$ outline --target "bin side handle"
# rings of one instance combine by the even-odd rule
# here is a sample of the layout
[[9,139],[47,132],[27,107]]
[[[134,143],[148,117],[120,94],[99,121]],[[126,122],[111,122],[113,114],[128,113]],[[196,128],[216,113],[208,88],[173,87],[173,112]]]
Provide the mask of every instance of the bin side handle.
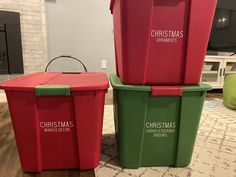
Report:
[[70,86],[71,85],[39,85],[35,87],[35,95],[38,96],[69,96],[71,95]]
[[116,0],[111,0],[110,5],[110,9],[112,15],[113,13],[113,8],[115,1]]
[[182,87],[174,86],[168,87],[170,86],[152,86],[151,89],[151,96],[181,96],[183,95],[183,91]]

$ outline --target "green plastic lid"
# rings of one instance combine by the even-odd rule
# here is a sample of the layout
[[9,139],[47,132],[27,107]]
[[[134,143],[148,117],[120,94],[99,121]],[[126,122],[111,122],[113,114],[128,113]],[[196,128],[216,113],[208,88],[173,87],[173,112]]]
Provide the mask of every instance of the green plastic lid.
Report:
[[[119,77],[115,74],[110,74],[109,79],[110,77],[110,82],[113,88],[118,90],[135,91],[148,91],[148,92],[152,91],[152,87],[157,87],[155,86],[151,86],[133,85],[127,85],[122,83]],[[163,86],[170,89],[174,87],[178,87],[183,89],[181,90],[184,92],[204,91],[208,91],[212,89],[213,88],[209,85],[204,83],[200,83],[199,85],[189,86],[182,86],[184,85],[178,86]],[[161,85],[160,87],[162,87]]]

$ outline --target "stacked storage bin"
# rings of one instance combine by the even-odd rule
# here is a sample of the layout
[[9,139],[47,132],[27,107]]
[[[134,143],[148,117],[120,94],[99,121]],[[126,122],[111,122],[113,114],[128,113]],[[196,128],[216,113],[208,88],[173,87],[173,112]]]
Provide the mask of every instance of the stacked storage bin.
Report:
[[[40,172],[44,170],[73,169],[77,169],[84,170],[96,168],[99,164],[100,160],[100,153],[104,104],[104,98],[109,86],[109,82],[105,73],[91,72],[72,73],[52,72],[35,72],[37,73],[28,74],[15,79],[4,82],[0,84],[0,89],[4,89],[6,93],[19,155],[22,169],[25,172]],[[50,61],[60,58],[58,57]]]
[[113,15],[114,27],[116,63],[117,74],[110,75],[110,80],[114,90],[114,105],[116,133],[117,137],[120,162],[123,167],[130,168],[137,168],[143,166],[172,166],[181,167],[186,166],[190,163],[192,155],[199,122],[206,93],[211,87],[205,84],[199,84],[202,68],[207,47],[217,1],[215,0],[112,0],[110,10]]

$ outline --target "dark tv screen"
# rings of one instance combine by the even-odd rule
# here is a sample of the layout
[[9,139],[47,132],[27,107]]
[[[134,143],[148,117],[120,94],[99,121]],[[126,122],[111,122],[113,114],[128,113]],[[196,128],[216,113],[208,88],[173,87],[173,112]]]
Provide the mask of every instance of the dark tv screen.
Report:
[[214,19],[210,38],[208,46],[208,50],[217,51],[236,52],[236,0],[218,0],[217,7]]

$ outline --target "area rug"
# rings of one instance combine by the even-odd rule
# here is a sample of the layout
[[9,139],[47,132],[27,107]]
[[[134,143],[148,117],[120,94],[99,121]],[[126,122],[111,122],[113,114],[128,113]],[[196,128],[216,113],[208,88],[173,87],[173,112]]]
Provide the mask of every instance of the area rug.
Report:
[[225,108],[220,99],[213,99],[213,100],[205,102],[198,133],[194,150],[192,161],[188,167],[184,168],[156,167],[133,169],[123,169],[119,164],[117,156],[117,147],[114,134],[113,106],[108,104],[105,108],[103,132],[101,162],[100,166],[96,170],[96,176],[99,177],[236,177],[236,111]]
[[[101,161],[99,166],[95,170],[95,175],[98,177],[236,177],[236,111],[225,108],[222,103],[222,100],[218,99],[213,99],[213,100],[205,102],[195,146],[192,161],[188,167],[184,168],[156,167],[133,169],[124,169],[119,165],[119,161],[117,155],[117,146],[114,133],[115,133],[113,115],[113,105],[105,105],[102,143]],[[8,154],[12,154],[11,158],[3,159],[0,158],[0,171],[6,171],[8,177],[20,176],[20,166],[14,140],[14,135],[12,131],[11,123],[6,103],[0,103],[0,151],[3,151]],[[63,176],[64,172],[60,172],[59,176]],[[54,173],[52,173],[54,177]]]

